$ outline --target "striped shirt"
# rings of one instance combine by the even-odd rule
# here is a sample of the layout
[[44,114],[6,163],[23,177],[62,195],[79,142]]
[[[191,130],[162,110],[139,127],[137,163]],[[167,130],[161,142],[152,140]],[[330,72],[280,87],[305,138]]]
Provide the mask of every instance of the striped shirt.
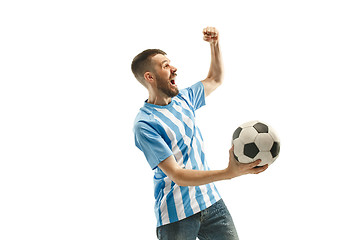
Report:
[[210,170],[205,158],[203,140],[199,129],[195,123],[195,110],[205,105],[205,97],[203,84],[199,82],[190,87],[179,91],[178,95],[172,99],[171,103],[165,106],[155,105],[145,102],[137,116],[134,124],[135,144],[144,154],[150,166],[154,171],[154,181],[155,213],[157,220],[157,227],[178,221],[193,215],[207,208],[216,202],[221,199],[214,183],[198,186],[179,186],[172,181],[157,165],[162,161],[172,155],[180,166],[185,169],[204,170]]

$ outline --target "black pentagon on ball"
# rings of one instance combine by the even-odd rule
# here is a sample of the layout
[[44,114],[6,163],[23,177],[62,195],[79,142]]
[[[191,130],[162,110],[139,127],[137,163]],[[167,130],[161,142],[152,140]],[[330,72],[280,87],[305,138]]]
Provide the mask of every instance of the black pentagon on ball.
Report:
[[256,123],[253,127],[257,130],[258,133],[268,133],[268,126],[260,122]]
[[242,129],[243,128],[239,127],[234,131],[233,136],[233,140],[237,139],[239,137],[240,133],[242,130]]
[[274,142],[274,143],[270,151],[273,158],[275,158],[277,155],[278,157],[278,155],[280,151],[280,144],[278,142]]
[[259,150],[255,143],[249,143],[244,145],[244,155],[248,157],[253,158],[259,153]]

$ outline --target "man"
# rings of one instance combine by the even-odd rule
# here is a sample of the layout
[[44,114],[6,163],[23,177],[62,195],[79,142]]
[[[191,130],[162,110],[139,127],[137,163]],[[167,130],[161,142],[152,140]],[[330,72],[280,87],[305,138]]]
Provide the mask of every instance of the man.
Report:
[[200,131],[195,122],[195,111],[205,104],[205,97],[209,96],[223,81],[223,70],[221,54],[219,44],[219,33],[214,27],[208,27],[203,30],[204,40],[210,43],[211,53],[211,62],[209,72],[206,78],[190,87],[179,91],[176,82],[177,69],[173,66],[163,50],[155,49],[147,49],[135,57],[131,66],[135,77],[149,91],[149,97],[145,102],[135,120],[134,126],[135,144],[144,154],[154,172],[155,198],[155,212],[157,219],[157,235],[159,239],[182,239],[189,240],[198,238],[215,240],[220,239],[238,239],[237,233],[231,217],[213,182],[232,178],[249,173],[256,174],[266,170],[267,166],[255,167],[261,162],[260,160],[247,164],[241,164],[235,160],[232,147],[229,152],[229,163],[227,168],[222,170],[209,170],[203,149],[203,141]]

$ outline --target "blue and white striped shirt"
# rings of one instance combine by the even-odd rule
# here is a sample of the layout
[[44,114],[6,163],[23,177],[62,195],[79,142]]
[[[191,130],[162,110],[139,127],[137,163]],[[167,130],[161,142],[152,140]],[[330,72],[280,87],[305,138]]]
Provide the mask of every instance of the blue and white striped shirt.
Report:
[[204,85],[199,81],[191,87],[181,90],[177,96],[172,99],[171,103],[165,106],[161,106],[150,104],[146,102],[136,117],[134,125],[135,143],[138,148],[143,152],[150,166],[154,171],[154,179],[155,211],[157,219],[157,226],[160,226],[181,220],[207,208],[216,202],[221,199],[214,183],[198,186],[193,186],[183,187],[176,184],[157,166],[160,162],[173,155],[180,166],[186,169],[205,170],[209,170],[205,157],[203,141],[199,128],[195,125],[195,110],[205,105]]

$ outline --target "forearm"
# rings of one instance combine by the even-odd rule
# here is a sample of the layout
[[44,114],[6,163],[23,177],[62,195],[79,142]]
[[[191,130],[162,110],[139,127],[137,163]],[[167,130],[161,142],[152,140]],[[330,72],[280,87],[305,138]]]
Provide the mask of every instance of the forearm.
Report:
[[229,179],[231,178],[226,169],[222,170],[213,170],[205,171],[201,170],[183,169],[179,169],[174,179],[175,183],[179,185],[180,186],[197,186],[207,184],[213,182],[222,180]]
[[209,72],[207,78],[210,78],[219,83],[221,83],[223,79],[223,64],[219,42],[215,42],[217,43],[212,43],[210,44],[211,52],[211,60]]
[[206,184],[217,181],[229,179],[240,176],[245,174],[254,173],[259,173],[267,169],[267,164],[261,167],[255,168],[260,162],[260,160],[255,161],[251,163],[244,164],[237,161],[236,162],[233,151],[234,145],[229,151],[229,163],[228,167],[222,170],[210,170],[206,171],[202,170],[185,169],[180,166],[176,161],[173,155],[169,156],[169,157],[158,164],[158,167],[175,183],[180,186],[197,186]]

